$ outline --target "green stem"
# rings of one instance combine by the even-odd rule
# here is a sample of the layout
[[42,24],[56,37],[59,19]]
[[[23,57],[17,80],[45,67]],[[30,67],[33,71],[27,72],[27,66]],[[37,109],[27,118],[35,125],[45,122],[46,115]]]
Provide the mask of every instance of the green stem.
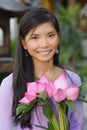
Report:
[[63,113],[66,111],[64,111],[59,103],[57,103],[58,113],[60,123],[60,127],[59,130],[67,130],[66,125],[66,121],[67,117],[66,119],[66,113]]
[[52,124],[54,128],[54,130],[60,130],[58,124],[57,120],[55,115],[53,113],[52,120]]

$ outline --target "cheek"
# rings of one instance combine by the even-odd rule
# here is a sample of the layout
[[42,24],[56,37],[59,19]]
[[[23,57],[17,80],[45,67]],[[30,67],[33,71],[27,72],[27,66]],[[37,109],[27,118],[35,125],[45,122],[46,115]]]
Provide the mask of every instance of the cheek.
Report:
[[36,48],[37,50],[37,46],[34,44],[28,44],[27,46],[27,50],[30,52],[35,50]]
[[55,39],[53,39],[53,42],[51,42],[55,48],[57,48],[59,44],[59,40],[60,40],[58,36],[57,35]]
[[57,48],[59,44],[58,40],[55,40],[52,45],[55,50]]

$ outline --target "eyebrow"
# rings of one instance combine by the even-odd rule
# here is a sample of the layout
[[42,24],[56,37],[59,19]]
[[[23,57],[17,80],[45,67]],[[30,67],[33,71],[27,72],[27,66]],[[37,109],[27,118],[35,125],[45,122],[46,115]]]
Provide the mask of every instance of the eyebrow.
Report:
[[35,35],[36,36],[40,35],[38,34],[36,34],[32,33],[31,36]]
[[[50,31],[52,32],[48,32],[47,34],[55,33],[55,31]],[[38,36],[39,34],[32,33],[31,36],[33,35]]]
[[48,32],[48,34],[55,33],[57,31],[50,31],[52,32]]

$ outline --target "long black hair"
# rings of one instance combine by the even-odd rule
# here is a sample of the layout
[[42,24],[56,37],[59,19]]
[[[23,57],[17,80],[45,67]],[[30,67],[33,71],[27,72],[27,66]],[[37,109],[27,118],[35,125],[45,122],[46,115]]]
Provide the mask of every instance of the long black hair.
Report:
[[[34,68],[32,58],[28,53],[28,55],[26,58],[25,51],[21,42],[21,38],[24,39],[28,32],[33,28],[34,28],[42,23],[49,22],[51,22],[56,30],[59,36],[60,32],[59,25],[57,20],[53,13],[47,9],[42,7],[38,7],[40,8],[33,8],[28,11],[21,19],[19,25],[18,36],[16,48],[16,52],[14,64],[13,75],[13,103],[12,112],[12,116],[14,120],[15,125],[16,124],[20,123],[21,124],[21,128],[27,127],[30,128],[32,127],[31,120],[31,113],[32,111],[25,114],[20,118],[19,119],[17,115],[16,117],[16,108],[18,104],[18,100],[20,100],[24,95],[27,89],[26,82],[33,82],[34,80]],[[55,54],[53,58],[53,63],[58,66],[59,64],[58,58],[58,54]],[[58,48],[59,50],[59,47]]]

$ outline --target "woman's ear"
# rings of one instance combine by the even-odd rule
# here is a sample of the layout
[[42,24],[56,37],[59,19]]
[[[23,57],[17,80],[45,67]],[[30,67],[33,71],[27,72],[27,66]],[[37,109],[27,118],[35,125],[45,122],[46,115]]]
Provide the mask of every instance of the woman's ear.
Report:
[[21,42],[23,46],[23,47],[26,51],[27,47],[26,49],[26,43],[25,39],[22,39],[21,37]]

